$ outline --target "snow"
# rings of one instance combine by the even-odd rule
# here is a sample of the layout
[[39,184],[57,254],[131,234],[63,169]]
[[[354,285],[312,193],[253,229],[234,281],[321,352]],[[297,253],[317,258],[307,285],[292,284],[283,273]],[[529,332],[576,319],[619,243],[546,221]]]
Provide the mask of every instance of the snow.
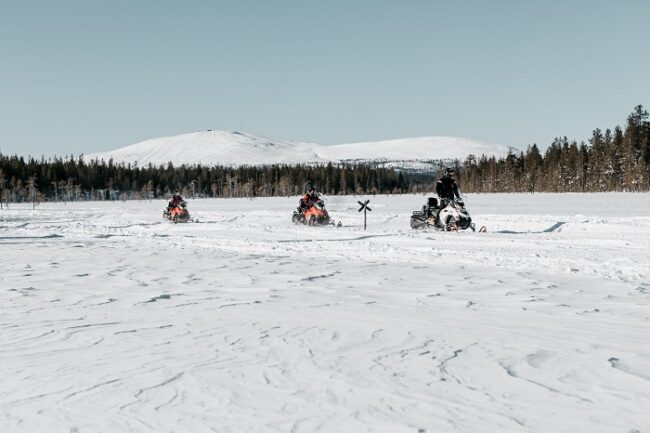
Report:
[[[254,199],[189,199],[188,208],[201,223],[173,225],[160,220],[163,201],[40,204],[35,210],[19,205],[0,211],[0,425],[3,433],[51,431],[90,432],[467,432],[649,432],[650,408],[650,195],[646,194],[503,195],[468,195],[465,201],[478,226],[487,225],[488,233],[413,231],[407,226],[410,213],[426,201],[425,195],[325,197],[332,216],[344,224],[343,228],[293,226],[289,219],[298,197]],[[370,198],[367,232],[356,202]]]
[[506,155],[508,151],[508,146],[490,144],[468,139],[453,137],[417,137],[410,138],[371,142],[366,142],[328,146],[321,148],[318,152],[319,157],[328,160],[372,160],[376,159],[392,161],[415,161],[464,159],[471,154],[478,156],[485,155]]
[[150,163],[154,165],[167,165],[171,160],[176,166],[181,164],[224,165],[255,165],[289,163],[317,160],[314,149],[316,144],[272,140],[243,133],[224,131],[204,131],[175,136],[151,139],[109,152],[86,155],[87,160],[95,159],[108,161],[111,157],[115,162],[136,163],[141,166],[145,166]]
[[204,131],[175,136],[151,139],[112,151],[90,154],[85,157],[87,161],[94,159],[107,161],[112,158],[117,163],[136,163],[140,166],[153,165],[166,165],[171,161],[176,165],[184,164],[221,165],[231,166],[246,165],[317,163],[348,161],[378,161],[392,165],[401,165],[405,162],[463,159],[470,155],[505,155],[509,151],[507,146],[483,143],[478,141],[452,137],[423,137],[327,146],[311,143],[273,140],[244,133],[227,131]]

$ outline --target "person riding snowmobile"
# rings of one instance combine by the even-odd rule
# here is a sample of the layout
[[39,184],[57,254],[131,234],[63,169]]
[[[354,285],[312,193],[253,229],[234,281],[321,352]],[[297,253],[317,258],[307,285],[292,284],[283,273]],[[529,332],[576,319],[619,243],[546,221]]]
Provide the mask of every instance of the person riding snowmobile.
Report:
[[174,194],[168,202],[167,211],[171,211],[171,210],[180,206],[181,207],[186,207],[186,203],[182,197],[178,194]]
[[453,176],[454,176],[455,172],[453,168],[445,168],[443,177],[437,181],[436,187],[436,191],[440,199],[440,208],[443,208],[450,201],[452,201],[456,198],[460,199],[460,195],[458,190],[458,186]]
[[299,209],[302,213],[306,211],[317,203],[320,199],[314,187],[310,187],[307,193],[300,199],[299,205]]
[[196,219],[192,220],[188,211],[186,207],[186,202],[178,193],[174,193],[170,199],[166,208],[163,213],[163,218],[164,218],[175,223],[179,222],[183,222],[190,221],[199,222]]
[[306,224],[310,226],[319,225],[336,225],[338,228],[342,226],[341,222],[336,223],[330,216],[328,212],[325,208],[325,203],[314,187],[309,187],[308,191],[304,196],[300,198],[299,205],[296,211],[293,212],[292,221],[295,224]]

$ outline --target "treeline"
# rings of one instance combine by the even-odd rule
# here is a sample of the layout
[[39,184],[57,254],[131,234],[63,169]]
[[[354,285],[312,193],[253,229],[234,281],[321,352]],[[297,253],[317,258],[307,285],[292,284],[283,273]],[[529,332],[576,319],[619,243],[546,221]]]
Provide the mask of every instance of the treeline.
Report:
[[166,197],[177,191],[187,197],[233,197],[286,196],[302,194],[311,183],[324,193],[333,195],[342,194],[393,193],[418,192],[418,185],[425,187],[420,180],[422,176],[384,167],[355,164],[300,165],[296,166],[283,165],[230,167],[186,166],[175,167],[171,165],[141,167],[95,161],[86,162],[81,158],[74,158],[46,160],[25,159],[21,157],[0,155],[0,183],[2,202],[33,202],[44,201],[142,199]]
[[628,116],[624,129],[619,126],[603,131],[599,129],[594,130],[587,143],[583,142],[569,141],[566,137],[556,138],[542,155],[537,145],[529,146],[526,152],[515,153],[511,152],[504,158],[470,156],[462,163],[460,185],[465,192],[589,192],[612,191],[650,191],[650,124],[647,111],[640,105]]
[[[426,192],[435,190],[435,181],[443,165],[433,163],[429,172],[417,172],[371,164],[283,165],[230,167],[186,166],[148,166],[142,167],[99,161],[86,162],[81,156],[40,160],[0,154],[0,203],[44,201],[143,199],[165,197],[175,192],[191,197],[231,197],[286,196],[302,194],[309,183],[328,195],[350,194]],[[454,162],[460,187],[465,192],[586,192],[609,191],[650,191],[650,124],[647,111],[640,105],[628,117],[624,128],[617,126],[613,131],[596,129],[587,143],[570,141],[565,137],[555,139],[542,155],[535,143],[524,152],[511,152],[504,157],[469,155],[466,160]]]

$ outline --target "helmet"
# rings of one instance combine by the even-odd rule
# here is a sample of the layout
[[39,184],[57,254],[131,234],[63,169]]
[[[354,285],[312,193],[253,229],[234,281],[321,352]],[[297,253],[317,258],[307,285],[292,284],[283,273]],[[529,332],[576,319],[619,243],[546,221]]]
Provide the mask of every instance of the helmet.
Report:
[[455,174],[455,170],[453,168],[449,167],[447,167],[446,169],[445,167],[444,174],[447,176],[453,176]]
[[308,190],[309,193],[311,194],[316,192],[315,188],[312,186],[310,186]]

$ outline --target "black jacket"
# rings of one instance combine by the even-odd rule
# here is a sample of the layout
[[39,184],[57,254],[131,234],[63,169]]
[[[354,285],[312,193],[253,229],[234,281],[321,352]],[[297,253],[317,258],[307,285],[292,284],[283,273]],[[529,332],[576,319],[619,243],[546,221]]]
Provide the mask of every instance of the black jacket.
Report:
[[174,196],[169,200],[167,208],[169,210],[171,209],[179,206],[184,207],[186,206],[186,203],[182,197],[178,196]]
[[456,198],[460,198],[458,187],[456,182],[451,176],[445,176],[437,181],[436,187],[436,191],[438,195],[441,199],[446,199],[453,200],[456,196]]

